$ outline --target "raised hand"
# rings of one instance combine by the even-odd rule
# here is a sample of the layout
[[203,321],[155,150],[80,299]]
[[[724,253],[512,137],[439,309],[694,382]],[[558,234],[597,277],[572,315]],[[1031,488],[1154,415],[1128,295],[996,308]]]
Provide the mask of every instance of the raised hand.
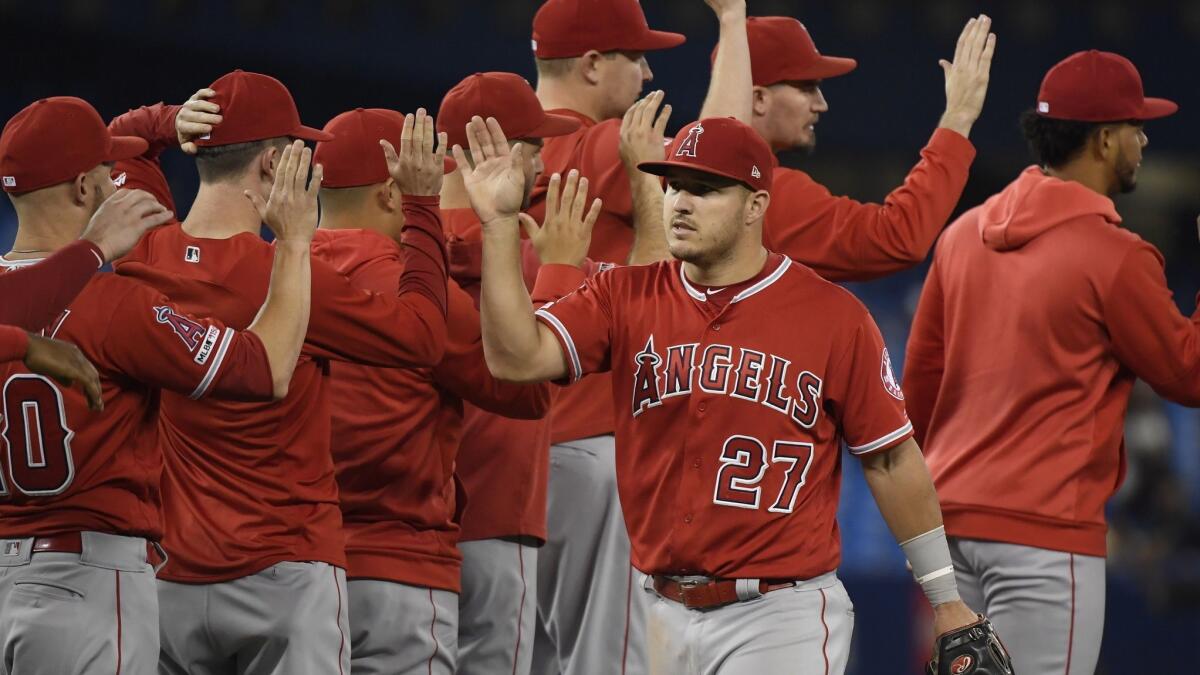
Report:
[[318,195],[323,175],[321,164],[312,168],[312,178],[309,182],[309,170],[312,158],[312,150],[304,145],[304,141],[296,140],[284,149],[277,164],[272,189],[268,200],[264,202],[260,195],[247,191],[243,192],[257,210],[261,219],[273,232],[277,241],[310,244],[318,222]]
[[990,74],[990,68],[996,42],[996,34],[990,33],[991,19],[983,14],[969,20],[959,37],[953,62],[942,59],[939,63],[944,71],[947,106],[939,126],[956,131],[966,137],[981,112],[987,92]]
[[198,151],[195,141],[211,132],[214,126],[220,123],[224,118],[219,114],[220,106],[208,99],[216,95],[215,91],[208,88],[199,90],[185,102],[176,117],[175,126],[180,147],[183,152],[194,155]]
[[26,366],[31,372],[51,377],[65,386],[79,385],[83,390],[88,400],[89,408],[95,411],[103,410],[102,392],[98,373],[94,367],[75,345],[29,333],[29,341],[24,362]]
[[745,17],[747,4],[746,0],[704,0],[705,4],[711,8],[719,19],[727,17],[732,13],[740,13],[741,17]]
[[170,221],[175,215],[159,203],[154,196],[143,190],[120,189],[104,201],[92,217],[81,238],[92,242],[101,250],[106,262],[123,256],[134,247],[146,231]]
[[484,225],[501,218],[515,218],[520,211],[525,196],[524,147],[520,142],[510,148],[503,131],[495,118],[489,117],[486,121],[475,115],[467,126],[468,141],[474,165],[470,164],[461,146],[455,145],[453,149],[454,157],[462,173],[466,189],[473,208],[477,216]]
[[619,149],[621,158],[626,167],[631,170],[637,170],[637,165],[642,162],[663,160],[665,152],[665,131],[672,109],[670,103],[659,108],[665,95],[662,90],[652,92],[629,108],[625,114],[621,124]]
[[403,195],[426,196],[439,195],[442,186],[447,140],[447,133],[435,133],[434,118],[427,115],[425,109],[421,108],[414,114],[406,115],[401,137],[399,153],[387,140],[379,140],[387,161],[389,173]]
[[551,177],[547,192],[545,222],[539,227],[533,218],[525,214],[520,214],[519,218],[542,264],[566,264],[579,267],[584,264],[591,241],[592,229],[601,211],[602,201],[598,198],[594,199],[588,209],[588,179],[580,176],[577,170],[571,170],[564,182],[557,172]]

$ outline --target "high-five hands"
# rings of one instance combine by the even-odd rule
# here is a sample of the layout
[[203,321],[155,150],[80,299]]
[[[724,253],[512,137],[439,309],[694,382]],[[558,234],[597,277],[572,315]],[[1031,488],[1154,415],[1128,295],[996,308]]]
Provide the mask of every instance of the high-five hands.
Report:
[[601,211],[602,203],[599,198],[594,199],[588,209],[588,179],[580,176],[577,170],[571,170],[564,182],[560,174],[552,174],[546,197],[545,221],[540,227],[532,217],[523,213],[518,216],[542,264],[566,264],[581,267],[587,256],[591,241],[592,229]]
[[965,137],[969,136],[971,128],[980,115],[986,96],[989,80],[991,63],[995,48],[996,36],[990,32],[991,19],[983,14],[969,20],[959,37],[953,61],[939,60],[945,75],[946,110],[938,126],[956,131]]
[[323,175],[321,164],[312,168],[312,178],[309,182],[309,170],[313,152],[300,140],[295,140],[283,150],[277,163],[273,186],[268,200],[264,202],[260,195],[248,191],[244,193],[257,210],[261,219],[272,231],[279,242],[310,244],[318,223],[318,195]]
[[629,170],[637,170],[638,163],[650,161],[660,161],[664,158],[666,142],[665,131],[673,107],[669,104],[664,105],[659,109],[665,95],[662,90],[652,92],[629,108],[625,114],[621,125],[619,150],[622,161]]
[[406,114],[398,153],[388,140],[380,140],[387,163],[389,173],[403,195],[424,196],[438,195],[441,190],[444,172],[444,162],[448,141],[446,133],[435,133],[434,118],[426,114],[426,110],[420,107],[415,114]]
[[486,121],[476,115],[467,125],[467,134],[469,146],[474,165],[469,162],[461,146],[454,145],[453,155],[462,173],[466,190],[473,209],[484,226],[499,219],[516,218],[525,198],[524,145],[519,142],[510,148],[503,131],[495,118],[489,117]]

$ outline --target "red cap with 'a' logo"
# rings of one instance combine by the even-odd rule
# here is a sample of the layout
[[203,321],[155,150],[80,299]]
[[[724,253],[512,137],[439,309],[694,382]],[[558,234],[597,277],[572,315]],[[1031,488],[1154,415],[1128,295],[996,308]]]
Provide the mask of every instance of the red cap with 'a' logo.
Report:
[[592,50],[601,52],[620,51],[643,52],[670,48],[683,44],[686,38],[682,34],[651,30],[638,0],[547,0],[538,11],[533,22],[533,48],[536,59],[549,59],[578,57]]
[[137,137],[113,136],[96,110],[84,100],[74,97],[52,97],[37,101],[21,111],[6,124],[0,136],[0,186],[7,193],[23,193],[74,180],[79,174],[87,172],[104,163],[133,158],[145,152],[149,146],[145,140]]
[[236,70],[221,77],[209,86],[217,93],[209,100],[219,105],[223,121],[214,127],[211,133],[197,140],[196,144],[203,147],[229,145],[281,137],[314,141],[332,141],[332,134],[302,125],[293,97],[283,83],[275,78],[257,73]]
[[664,161],[639,163],[638,167],[642,172],[663,176],[670,167],[686,168],[728,178],[742,183],[753,190],[770,190],[775,160],[770,148],[753,128],[731,117],[703,119],[684,126],[672,143]]
[[[387,181],[390,176],[380,140],[387,140],[399,151],[405,116],[397,111],[386,109],[367,109],[360,108],[338,115],[325,125],[324,131],[331,135],[334,139],[320,142],[316,146],[313,162],[322,166],[323,170],[322,188],[343,188],[373,185]],[[450,174],[457,166],[453,159],[446,157],[444,161],[444,171]]]

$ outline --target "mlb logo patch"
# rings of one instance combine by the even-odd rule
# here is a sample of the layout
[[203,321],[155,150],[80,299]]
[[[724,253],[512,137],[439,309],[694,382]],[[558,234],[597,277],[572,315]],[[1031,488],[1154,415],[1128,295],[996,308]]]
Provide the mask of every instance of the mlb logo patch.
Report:
[[20,541],[12,540],[4,542],[3,556],[16,556],[20,555]]
[[200,249],[196,246],[187,246],[185,250],[185,261],[191,263],[198,263],[200,260]]
[[1050,111],[1050,107],[1049,103],[1041,100],[1038,104],[1038,112],[1044,114],[1048,114]]
[[2,182],[4,187],[16,187],[16,181],[15,177],[11,176],[2,176]]

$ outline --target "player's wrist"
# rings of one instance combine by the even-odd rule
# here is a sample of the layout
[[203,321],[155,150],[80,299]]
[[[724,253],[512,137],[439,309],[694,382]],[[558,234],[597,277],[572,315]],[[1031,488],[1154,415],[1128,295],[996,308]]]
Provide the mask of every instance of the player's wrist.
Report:
[[912,568],[914,578],[921,587],[933,608],[960,601],[954,570],[944,526],[938,527],[901,543],[901,547]]
[[967,139],[978,115],[947,108],[939,122],[938,127],[950,130],[960,134]]

